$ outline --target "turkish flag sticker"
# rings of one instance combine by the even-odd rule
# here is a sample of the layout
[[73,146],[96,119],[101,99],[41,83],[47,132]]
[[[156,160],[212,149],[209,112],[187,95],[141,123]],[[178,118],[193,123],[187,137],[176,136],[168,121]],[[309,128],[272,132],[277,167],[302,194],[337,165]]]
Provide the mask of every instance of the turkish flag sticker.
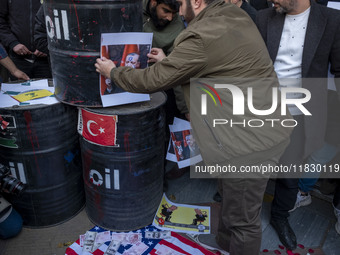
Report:
[[78,133],[84,137],[88,141],[95,144],[105,146],[117,146],[116,141],[116,128],[118,120],[118,115],[104,115],[90,112],[84,109],[79,108],[78,129]]

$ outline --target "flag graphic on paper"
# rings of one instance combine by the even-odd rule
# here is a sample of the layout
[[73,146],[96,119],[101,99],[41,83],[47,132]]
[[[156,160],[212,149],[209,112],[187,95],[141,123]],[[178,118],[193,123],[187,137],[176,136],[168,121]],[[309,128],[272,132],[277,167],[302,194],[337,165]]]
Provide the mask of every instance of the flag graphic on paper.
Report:
[[35,99],[39,98],[48,97],[54,94],[50,91],[46,89],[36,89],[34,90],[27,91],[25,92],[17,94],[19,95],[11,96],[15,99],[20,102],[24,102]]
[[78,128],[78,133],[84,137],[88,141],[95,144],[105,146],[117,146],[116,141],[116,136],[118,117],[117,115],[104,115],[96,113],[93,113],[84,109],[79,109]]
[[[126,233],[124,234],[130,234],[137,233],[141,236],[141,240],[138,240],[138,243],[121,243],[117,250],[115,254],[118,255],[134,254],[145,255],[157,255],[161,254],[182,255],[215,255],[217,254],[207,250],[198,244],[176,233],[171,231],[170,236],[165,239],[152,239],[146,238],[146,232],[161,232],[161,231],[152,226],[148,225],[150,226]],[[65,255],[104,255],[108,248],[110,242],[106,242],[97,248],[92,252],[83,251],[83,247],[81,245],[81,240],[79,239],[68,247],[65,252]],[[105,229],[96,226],[89,231],[100,233],[106,231]],[[116,232],[111,232],[113,241]],[[138,249],[137,244],[143,248],[143,249]],[[135,251],[139,250],[139,252]]]
[[5,130],[8,126],[10,123],[4,120],[2,116],[0,114],[0,128],[1,130]]
[[9,148],[16,148],[20,147],[16,144],[17,140],[16,135],[17,137],[16,130],[16,124],[15,119],[13,116],[7,115],[0,115],[0,146],[1,146]]

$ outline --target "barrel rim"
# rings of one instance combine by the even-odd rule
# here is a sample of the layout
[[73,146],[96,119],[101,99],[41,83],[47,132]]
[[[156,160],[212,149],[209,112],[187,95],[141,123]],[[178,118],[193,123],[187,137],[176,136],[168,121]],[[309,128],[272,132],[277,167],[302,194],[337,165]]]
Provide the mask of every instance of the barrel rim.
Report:
[[[42,108],[60,104],[61,103],[59,99],[56,96],[54,92],[55,97],[59,101],[54,103],[48,104],[41,104],[23,105],[14,105],[10,107],[1,107],[1,103],[0,105],[0,109],[13,110],[28,110]],[[32,79],[29,81],[34,81],[43,80],[47,79],[48,81],[49,87],[53,87],[53,79],[49,78],[34,78],[36,79]],[[15,80],[17,81],[11,81],[5,83],[11,84],[27,82],[24,80]],[[1,89],[1,85],[0,83],[0,87]]]
[[[150,98],[154,95],[163,95],[164,98],[163,98],[161,103],[156,105],[152,105],[151,107],[144,107],[143,109],[139,109],[140,107],[135,108],[136,110],[137,111],[125,112],[120,112],[118,111],[129,109],[129,108],[134,109],[134,107],[138,106],[138,105],[142,107],[144,105],[152,100],[146,101],[120,105],[107,107],[87,107],[81,108],[83,107],[78,107],[78,109],[83,109],[95,114],[112,115],[126,116],[138,114],[145,113],[156,110],[161,107],[164,106],[167,100],[167,96],[165,92],[161,91],[150,94]],[[102,110],[104,111],[99,111]]]

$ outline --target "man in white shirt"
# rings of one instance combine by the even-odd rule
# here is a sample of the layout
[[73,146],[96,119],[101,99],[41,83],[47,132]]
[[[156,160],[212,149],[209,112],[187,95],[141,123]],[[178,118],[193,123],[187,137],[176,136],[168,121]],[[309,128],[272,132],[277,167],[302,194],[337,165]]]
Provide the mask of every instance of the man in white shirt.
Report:
[[[280,159],[280,164],[300,166],[307,157],[323,145],[327,119],[327,79],[316,82],[316,78],[327,78],[329,63],[331,72],[336,78],[340,78],[340,16],[339,11],[327,8],[316,3],[312,0],[273,0],[273,7],[258,12],[256,23],[266,44],[282,87],[286,86],[298,88],[302,87],[308,89],[311,93],[311,100],[304,105],[312,115],[308,117],[295,107],[287,106],[290,112],[298,123],[291,136],[291,141],[285,152]],[[297,244],[296,237],[288,222],[289,211],[294,207],[298,190],[298,177],[277,179],[274,200],[272,204],[271,223],[278,234],[281,242],[290,250],[294,250]],[[303,95],[298,93],[290,94],[290,98],[299,98]],[[339,94],[340,83],[336,80]],[[312,78],[306,82],[305,78]]]

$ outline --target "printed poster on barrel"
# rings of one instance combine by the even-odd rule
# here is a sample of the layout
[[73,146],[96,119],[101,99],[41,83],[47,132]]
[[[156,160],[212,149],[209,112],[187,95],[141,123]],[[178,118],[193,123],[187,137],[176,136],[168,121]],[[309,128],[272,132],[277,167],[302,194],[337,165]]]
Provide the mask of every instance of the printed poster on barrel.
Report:
[[[124,66],[136,69],[142,69],[148,66],[147,62],[148,60],[147,54],[150,53],[153,34],[151,33],[103,33],[101,37],[101,58],[111,59],[117,67]],[[101,75],[99,83],[102,103],[104,107],[120,105],[151,100],[149,94],[135,93],[127,92],[117,86],[109,79]]]

